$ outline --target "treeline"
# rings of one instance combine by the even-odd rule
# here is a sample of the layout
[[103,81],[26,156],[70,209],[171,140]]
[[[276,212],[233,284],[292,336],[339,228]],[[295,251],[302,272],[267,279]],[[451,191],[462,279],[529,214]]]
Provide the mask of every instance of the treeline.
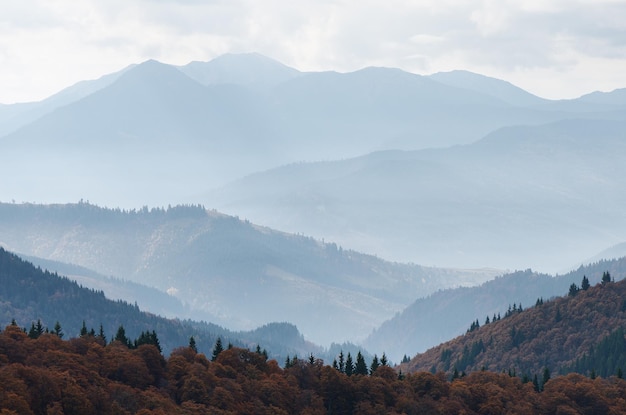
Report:
[[389,366],[381,365],[369,374],[353,374],[349,376],[318,359],[296,359],[286,368],[281,368],[275,360],[270,360],[261,352],[234,347],[224,348],[210,358],[196,351],[192,346],[176,348],[166,359],[154,345],[146,344],[131,348],[117,340],[105,345],[91,334],[66,340],[54,334],[43,334],[33,340],[19,326],[7,326],[0,334],[0,412],[4,414],[104,414],[215,414],[220,415],[233,414],[405,414],[448,413],[486,414],[626,413],[626,382],[615,377],[593,379],[574,374],[547,380],[539,392],[531,382],[524,384],[519,378],[480,370],[450,381],[441,373],[418,372],[401,376]]
[[416,356],[401,368],[407,372],[425,370],[433,372],[444,371],[449,378],[476,371],[486,370],[494,372],[513,373],[522,380],[530,381],[537,377],[540,385],[545,369],[558,374],[576,372],[592,377],[621,376],[626,368],[626,350],[620,348],[626,341],[622,328],[626,326],[626,281],[615,282],[609,271],[604,271],[601,281],[592,287],[587,277],[583,275],[580,286],[572,284],[567,296],[545,300],[539,298],[534,307],[524,310],[521,304],[511,306],[503,318],[487,319],[482,327],[475,320],[465,334]]

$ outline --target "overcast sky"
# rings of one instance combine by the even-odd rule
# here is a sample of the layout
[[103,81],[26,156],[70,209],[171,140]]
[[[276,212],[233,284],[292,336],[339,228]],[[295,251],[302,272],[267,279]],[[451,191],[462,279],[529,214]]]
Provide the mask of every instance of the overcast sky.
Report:
[[185,64],[194,60],[206,61],[225,53],[257,52],[304,71],[334,70],[345,72],[368,66],[398,67],[419,74],[464,69],[506,80],[545,98],[572,98],[596,90],[608,91],[626,86],[626,0],[614,0],[295,0],[0,0],[0,103],[40,100],[78,81],[97,77],[149,59],[175,64]]

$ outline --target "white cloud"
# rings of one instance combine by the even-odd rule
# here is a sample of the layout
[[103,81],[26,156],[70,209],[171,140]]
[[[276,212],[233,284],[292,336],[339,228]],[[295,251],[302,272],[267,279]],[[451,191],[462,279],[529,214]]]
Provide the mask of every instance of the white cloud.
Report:
[[151,58],[181,65],[193,60],[207,60],[227,52],[259,52],[302,70],[355,70],[365,66],[394,66],[421,73],[455,69],[467,69],[506,79],[548,97],[571,97],[597,89],[610,89],[626,86],[622,76],[626,63],[626,5],[623,1],[593,0],[530,0],[522,2],[510,0],[361,0],[338,0],[289,2],[285,0],[232,0],[196,1],[157,0],[57,1],[24,0],[1,6],[0,17],[0,102],[41,99],[79,80],[93,78]]

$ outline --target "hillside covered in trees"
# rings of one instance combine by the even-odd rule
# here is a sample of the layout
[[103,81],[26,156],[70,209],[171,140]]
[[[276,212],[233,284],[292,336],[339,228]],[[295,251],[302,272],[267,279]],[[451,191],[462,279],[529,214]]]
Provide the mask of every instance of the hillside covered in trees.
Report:
[[209,358],[190,347],[176,348],[166,360],[151,343],[131,349],[118,340],[104,346],[99,337],[87,334],[66,341],[54,334],[45,334],[32,339],[18,327],[9,325],[0,334],[0,410],[2,414],[101,414],[160,414],[273,414],[433,414],[437,413],[492,414],[613,414],[626,413],[626,381],[617,377],[593,379],[573,374],[548,380],[539,390],[515,377],[481,370],[451,381],[441,374],[422,372],[403,375],[386,366],[379,366],[370,374],[347,374],[316,359],[294,360],[284,369],[261,353],[235,347],[224,350]]
[[512,304],[504,314],[482,316],[468,327],[467,333],[416,356],[403,366],[403,370],[409,372],[423,371],[446,372],[453,375],[484,370],[495,372],[505,371],[530,380],[536,375],[541,378],[546,370],[553,374],[576,371],[589,376],[621,376],[626,367],[626,340],[623,335],[626,324],[626,280],[615,282],[609,272],[604,272],[600,282],[592,286],[585,275],[578,284],[573,282],[565,296],[552,299],[538,298],[534,306],[524,310],[522,304]]
[[281,359],[287,355],[317,353],[322,354],[321,348],[306,341],[294,325],[286,323],[271,323],[251,331],[235,332],[210,323],[165,318],[140,310],[137,305],[121,301],[113,301],[106,298],[103,292],[85,288],[67,278],[35,267],[30,263],[0,247],[0,325],[6,325],[14,321],[21,327],[27,328],[39,321],[44,329],[53,330],[56,323],[60,322],[62,331],[66,338],[78,336],[83,325],[99,333],[100,327],[110,341],[120,326],[124,327],[130,338],[138,337],[140,333],[157,331],[165,355],[176,347],[187,344],[190,337],[194,336],[199,350],[209,353],[218,338],[238,346],[251,347],[261,343],[270,350],[270,356]]

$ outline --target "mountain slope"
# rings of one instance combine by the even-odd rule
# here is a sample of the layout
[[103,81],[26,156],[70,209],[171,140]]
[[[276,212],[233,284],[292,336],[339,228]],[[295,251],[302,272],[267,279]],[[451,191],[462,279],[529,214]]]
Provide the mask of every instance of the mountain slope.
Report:
[[270,227],[332,239],[346,246],[396,260],[408,260],[423,264],[453,265],[459,267],[535,268],[554,272],[565,269],[613,244],[622,242],[626,234],[626,222],[620,207],[625,204],[626,172],[621,156],[626,152],[625,122],[573,119],[539,126],[504,127],[472,145],[412,152],[382,152],[343,161],[289,165],[247,177],[206,195],[213,206]]
[[540,373],[546,366],[552,373],[557,373],[570,367],[594,346],[598,345],[607,335],[626,325],[626,280],[604,284],[597,284],[586,290],[580,290],[574,295],[552,299],[522,312],[514,312],[509,316],[470,331],[465,335],[442,344],[414,357],[404,368],[409,371],[436,370],[453,371],[455,367],[459,371],[476,371],[482,368],[492,371],[512,370],[519,374]]
[[506,274],[475,287],[464,287],[439,291],[425,298],[417,300],[401,312],[381,325],[362,343],[370,350],[383,350],[395,361],[399,361],[403,356],[422,352],[466,331],[476,319],[481,324],[499,313],[502,317],[512,305],[524,307],[532,306],[539,298],[547,299],[565,294],[572,283],[579,285],[585,275],[594,284],[600,281],[603,272],[608,271],[613,275],[621,277],[626,274],[626,257],[618,260],[602,261],[582,267],[566,274],[554,277],[529,270]]
[[281,233],[198,207],[179,207],[128,212],[100,208],[84,203],[73,205],[36,205],[0,204],[0,243],[17,252],[84,266],[102,274],[133,281],[165,291],[181,300],[190,311],[199,310],[213,322],[237,329],[249,329],[274,321],[288,321],[297,325],[307,338],[320,344],[362,339],[375,327],[411,302],[440,288],[481,282],[496,275],[497,271],[457,271],[391,263],[309,238]]
[[513,105],[530,107],[546,103],[546,100],[531,94],[513,85],[508,82],[462,70],[457,70],[448,72],[441,72],[430,75],[429,78],[447,85],[472,90],[477,92],[495,97]]

